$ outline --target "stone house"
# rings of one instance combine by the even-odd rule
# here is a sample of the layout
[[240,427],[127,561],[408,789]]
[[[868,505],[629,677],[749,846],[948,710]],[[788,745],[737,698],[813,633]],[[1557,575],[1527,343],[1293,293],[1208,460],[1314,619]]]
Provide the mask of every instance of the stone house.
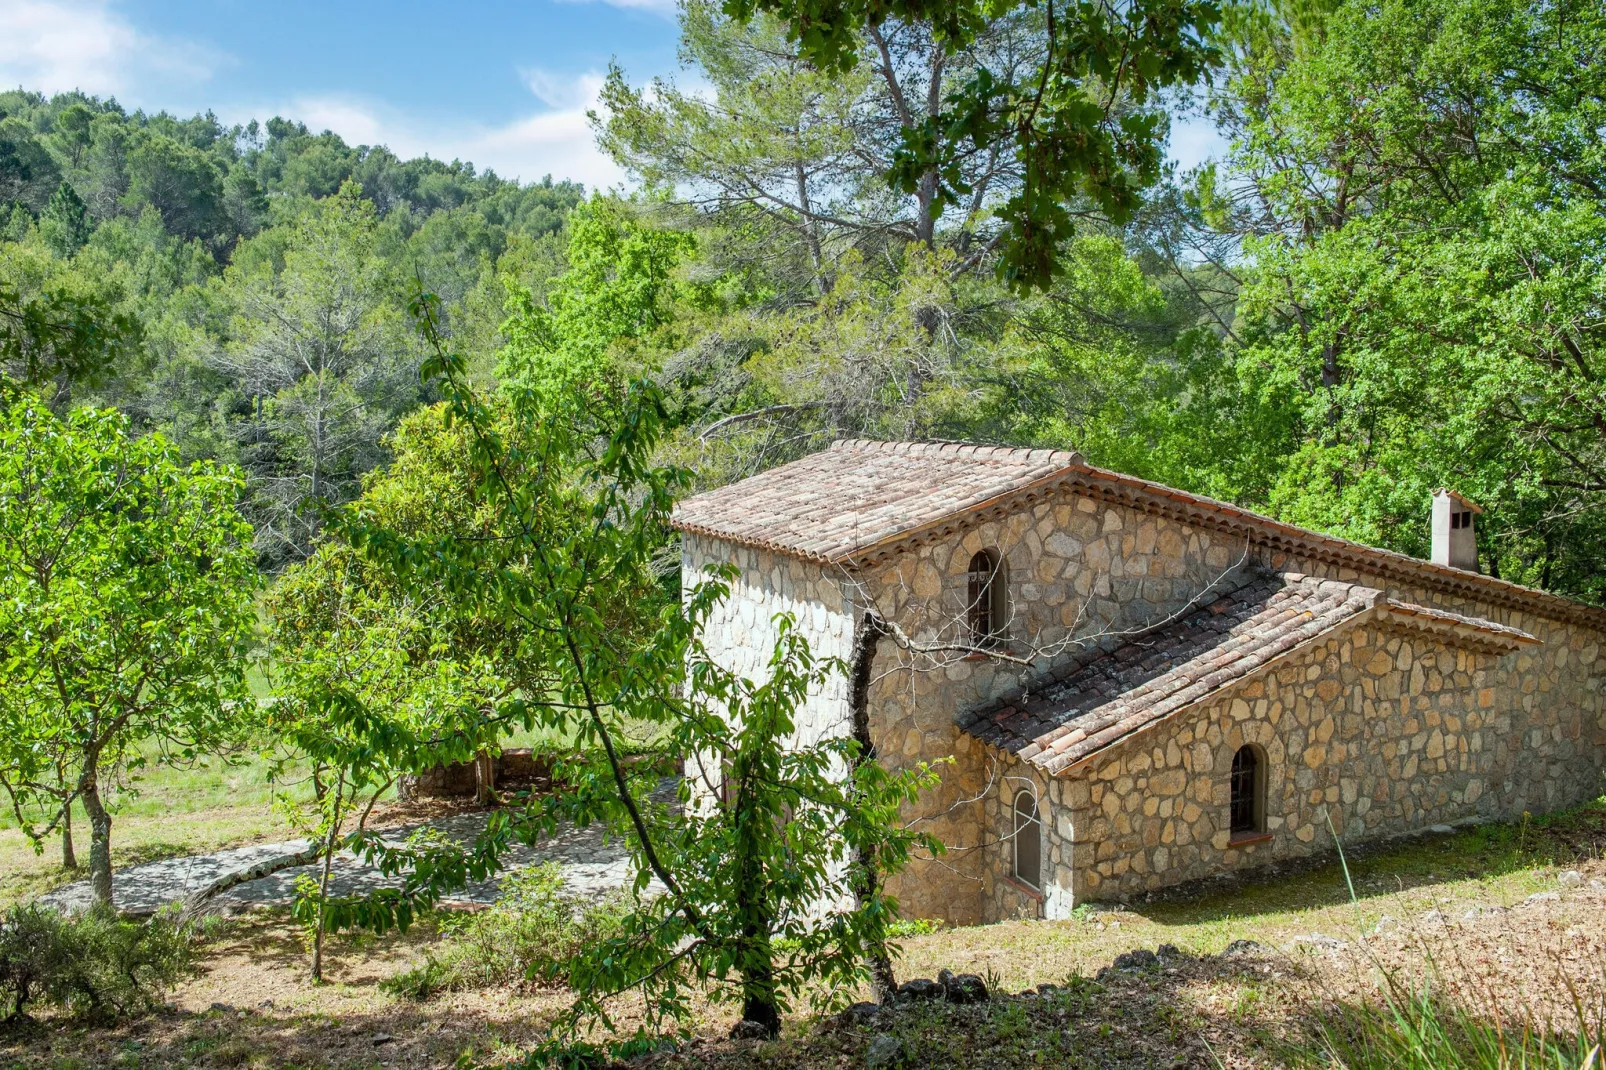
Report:
[[[941,786],[909,814],[949,846],[946,856],[918,862],[892,882],[905,914],[972,923],[1018,916],[1064,917],[1079,901],[1118,899],[1217,873],[1333,850],[1335,835],[1348,842],[1555,809],[1600,795],[1606,756],[1606,610],[1477,573],[1475,505],[1445,490],[1431,504],[1433,560],[1425,561],[1294,527],[1224,503],[1088,465],[1077,453],[956,444],[843,441],[804,459],[684,501],[674,515],[687,585],[718,564],[735,564],[740,576],[704,636],[712,655],[739,672],[761,673],[779,613],[791,613],[817,652],[861,668],[871,741],[884,764],[943,762]],[[798,732],[816,738],[851,731],[850,683],[838,678],[805,705]]]

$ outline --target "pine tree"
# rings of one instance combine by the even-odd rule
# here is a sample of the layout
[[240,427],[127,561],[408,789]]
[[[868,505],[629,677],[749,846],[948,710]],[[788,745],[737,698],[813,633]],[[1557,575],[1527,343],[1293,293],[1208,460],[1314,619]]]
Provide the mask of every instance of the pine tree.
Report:
[[47,244],[56,255],[64,259],[69,258],[87,242],[92,228],[86,205],[69,183],[64,180],[52,195],[40,218],[40,233]]

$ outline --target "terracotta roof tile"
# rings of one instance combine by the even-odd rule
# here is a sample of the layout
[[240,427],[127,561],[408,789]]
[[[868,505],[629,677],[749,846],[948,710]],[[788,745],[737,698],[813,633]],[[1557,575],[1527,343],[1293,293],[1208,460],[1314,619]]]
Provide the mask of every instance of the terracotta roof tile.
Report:
[[676,528],[828,562],[839,561],[879,542],[922,528],[1059,475],[1081,460],[1076,453],[951,443],[892,443],[844,440],[808,457],[684,501],[676,509],[672,521]]
[[988,508],[1003,509],[1057,485],[1247,539],[1272,554],[1294,554],[1428,587],[1460,597],[1472,597],[1606,630],[1606,609],[1507,581],[1302,529],[1229,503],[1089,465],[1075,452],[990,446],[950,442],[882,442],[843,440],[809,457],[683,501],[671,518],[674,528],[827,563],[861,564],[897,551],[900,547],[946,531]]
[[1033,684],[962,715],[959,724],[968,733],[1053,773],[1062,772],[1130,734],[1205,699],[1317,637],[1352,623],[1373,608],[1406,626],[1458,633],[1465,641],[1502,650],[1537,641],[1528,633],[1490,621],[1392,601],[1374,588],[1298,575],[1257,573],[1235,591],[1162,626],[1136,635],[1115,649],[1095,651],[1047,673]]

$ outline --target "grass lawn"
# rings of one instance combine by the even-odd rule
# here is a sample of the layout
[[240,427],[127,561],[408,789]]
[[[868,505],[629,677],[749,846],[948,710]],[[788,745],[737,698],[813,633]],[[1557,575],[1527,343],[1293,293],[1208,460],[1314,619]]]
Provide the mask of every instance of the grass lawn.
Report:
[[[773,1070],[862,1067],[871,1042],[901,1045],[905,1067],[1211,1067],[1325,1064],[1318,1036],[1361,1008],[1376,1009],[1390,978],[1407,994],[1430,990],[1482,1022],[1539,1022],[1567,1037],[1582,1013],[1598,1039],[1606,999],[1606,799],[1564,815],[1513,827],[1487,826],[1351,854],[1355,899],[1338,864],[1111,910],[1085,910],[1066,922],[1021,921],[927,932],[904,941],[899,977],[934,977],[942,967],[986,976],[997,998],[972,1008],[925,1003],[860,1024],[838,1024],[800,1009],[776,1043],[732,1042],[724,1037],[735,1016],[729,1007],[702,1006],[696,1037],[648,1065]],[[336,940],[329,984],[310,984],[300,935],[281,913],[245,915],[207,954],[201,975],[177,989],[171,1011],[106,1030],[52,1019],[0,1033],[0,1068],[223,1066],[355,1068],[496,1065],[531,1045],[567,1003],[564,993],[515,987],[441,994],[420,1003],[382,991],[378,983],[414,963],[439,939],[427,922],[404,936]],[[1099,975],[1122,952],[1167,944],[1181,951],[1150,968]],[[1387,1058],[1344,1060],[1349,1066],[1466,1065],[1451,1058],[1407,1063],[1384,1051]],[[627,1036],[641,1019],[628,998],[618,1007],[617,1028]],[[1545,1057],[1525,1065],[1579,1067],[1583,1060]],[[1229,956],[1221,952],[1240,939],[1258,945]]]

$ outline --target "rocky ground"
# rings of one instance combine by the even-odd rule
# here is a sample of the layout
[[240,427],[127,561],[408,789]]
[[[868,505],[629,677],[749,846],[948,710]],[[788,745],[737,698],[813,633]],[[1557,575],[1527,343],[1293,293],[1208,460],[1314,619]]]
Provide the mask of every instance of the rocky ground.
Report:
[[[152,862],[119,870],[114,875],[114,900],[122,913],[144,917],[169,904],[216,889],[207,906],[213,913],[234,914],[256,907],[289,905],[294,899],[297,879],[304,874],[317,876],[316,852],[311,840],[297,839]],[[600,826],[580,828],[564,823],[553,836],[530,845],[516,844],[503,857],[510,870],[548,862],[559,863],[567,888],[576,895],[593,896],[628,887],[633,873],[622,841],[606,837]],[[455,842],[470,843],[485,827],[489,812],[470,810],[381,829],[384,841],[399,845],[418,832],[431,831]],[[352,895],[401,884],[401,876],[388,877],[351,852],[340,852],[333,861],[330,886],[334,895]],[[91,901],[88,881],[78,881],[39,898],[41,902],[67,910],[83,909]],[[446,906],[485,905],[495,901],[501,880],[496,878],[467,885]],[[665,800],[674,794],[671,780],[654,793]]]

